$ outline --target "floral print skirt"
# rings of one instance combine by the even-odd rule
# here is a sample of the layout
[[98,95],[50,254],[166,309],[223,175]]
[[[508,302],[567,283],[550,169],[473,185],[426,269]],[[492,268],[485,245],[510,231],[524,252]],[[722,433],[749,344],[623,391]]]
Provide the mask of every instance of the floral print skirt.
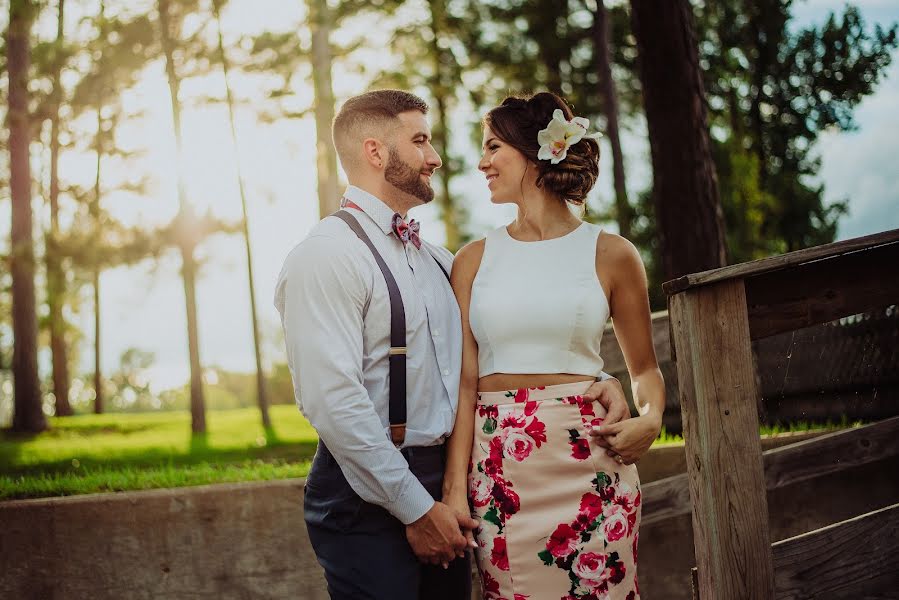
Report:
[[635,600],[639,598],[636,573],[641,496],[636,466],[618,465],[588,434],[591,427],[602,423],[605,412],[603,405],[581,399],[592,381],[480,394],[477,406],[469,489],[475,517],[481,522],[475,536],[479,546],[475,552],[485,600]]

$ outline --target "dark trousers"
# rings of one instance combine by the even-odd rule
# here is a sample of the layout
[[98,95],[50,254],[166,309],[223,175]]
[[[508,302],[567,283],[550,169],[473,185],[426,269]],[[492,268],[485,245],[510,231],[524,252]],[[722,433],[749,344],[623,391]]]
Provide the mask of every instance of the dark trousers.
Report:
[[[403,524],[382,507],[365,502],[352,490],[330,452],[320,441],[305,487],[304,514],[310,539],[318,560],[324,569],[331,600],[469,600],[471,595],[471,573],[470,554],[454,560],[448,568],[423,564],[417,559],[407,541]],[[441,497],[445,458],[444,447],[403,449],[411,470],[435,499]]]

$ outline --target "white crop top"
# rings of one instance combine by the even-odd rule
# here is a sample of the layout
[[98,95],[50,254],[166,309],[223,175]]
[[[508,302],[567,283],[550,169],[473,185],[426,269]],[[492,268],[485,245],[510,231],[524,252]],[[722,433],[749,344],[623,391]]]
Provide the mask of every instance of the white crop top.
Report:
[[495,373],[526,374],[566,373],[599,376],[603,366],[600,350],[601,337],[610,312],[607,298],[597,275],[595,264],[597,239],[601,229],[597,226],[583,221],[576,229],[562,237],[537,242],[522,242],[511,237],[504,226],[488,233],[481,264],[473,282],[470,304],[470,327],[478,345],[479,378]]

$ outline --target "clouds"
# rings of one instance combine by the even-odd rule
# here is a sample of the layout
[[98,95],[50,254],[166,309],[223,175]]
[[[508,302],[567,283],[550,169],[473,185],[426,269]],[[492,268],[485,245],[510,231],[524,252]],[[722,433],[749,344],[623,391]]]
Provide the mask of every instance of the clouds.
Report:
[[848,199],[850,213],[840,221],[838,240],[899,228],[899,115],[899,62],[895,62],[889,69],[887,78],[875,94],[864,101],[856,111],[857,132],[827,132],[821,136],[816,147],[823,164],[818,175],[825,186],[825,200],[831,202]]

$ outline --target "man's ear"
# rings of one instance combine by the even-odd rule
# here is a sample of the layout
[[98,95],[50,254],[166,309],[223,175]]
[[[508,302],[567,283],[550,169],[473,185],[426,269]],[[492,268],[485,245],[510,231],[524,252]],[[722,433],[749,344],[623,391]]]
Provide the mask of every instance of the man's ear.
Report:
[[378,140],[374,138],[366,138],[363,142],[363,154],[366,161],[375,168],[382,168],[386,160],[386,147]]

